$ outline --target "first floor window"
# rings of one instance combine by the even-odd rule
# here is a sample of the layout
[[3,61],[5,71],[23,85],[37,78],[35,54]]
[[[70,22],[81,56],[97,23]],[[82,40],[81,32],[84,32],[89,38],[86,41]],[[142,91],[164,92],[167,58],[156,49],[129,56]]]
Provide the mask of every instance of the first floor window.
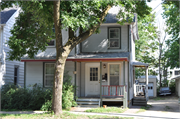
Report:
[[18,72],[18,66],[15,66],[14,69],[14,85],[17,85],[18,81],[18,74],[19,70]]
[[45,69],[44,82],[44,86],[47,87],[52,87],[53,85],[54,76],[55,64],[53,63],[45,63]]

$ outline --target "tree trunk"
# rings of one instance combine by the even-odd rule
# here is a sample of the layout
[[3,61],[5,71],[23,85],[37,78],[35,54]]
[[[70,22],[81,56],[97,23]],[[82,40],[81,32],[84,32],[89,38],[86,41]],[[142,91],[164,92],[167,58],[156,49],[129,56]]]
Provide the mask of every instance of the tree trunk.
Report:
[[92,35],[101,24],[107,13],[111,7],[109,4],[103,11],[100,19],[100,23],[91,28],[87,31],[79,35],[79,37],[74,36],[74,33],[70,27],[69,30],[69,38],[67,43],[63,46],[62,41],[61,25],[60,16],[60,0],[57,1],[54,1],[54,23],[55,27],[56,43],[56,55],[55,72],[53,88],[53,95],[52,110],[54,111],[55,115],[61,114],[62,112],[62,91],[63,79],[64,71],[66,60],[69,54],[74,47],[78,44]]

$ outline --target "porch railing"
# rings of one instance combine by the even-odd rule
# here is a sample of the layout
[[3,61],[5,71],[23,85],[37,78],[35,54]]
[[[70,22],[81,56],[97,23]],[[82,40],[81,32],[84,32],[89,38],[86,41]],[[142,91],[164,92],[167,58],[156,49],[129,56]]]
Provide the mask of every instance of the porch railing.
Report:
[[124,96],[124,85],[102,85],[102,96],[109,96],[107,97],[111,96],[109,97],[114,96]]

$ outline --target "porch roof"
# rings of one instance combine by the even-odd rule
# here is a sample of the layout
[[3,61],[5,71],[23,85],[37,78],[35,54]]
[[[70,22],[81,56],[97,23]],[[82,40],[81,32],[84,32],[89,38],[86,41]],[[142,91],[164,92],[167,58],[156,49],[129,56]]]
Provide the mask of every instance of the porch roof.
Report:
[[177,76],[170,79],[172,80],[173,79],[179,80],[177,79],[180,79],[180,75]]
[[[86,61],[84,60],[89,61],[90,61],[111,60],[117,61],[120,60],[128,61],[129,53],[130,52],[118,52],[120,53],[116,52],[117,53],[111,52],[106,53],[108,52],[104,53],[80,53],[76,55],[70,56],[68,56],[67,61],[83,61],[81,60]],[[36,55],[35,55],[34,59],[29,59],[27,55],[22,58],[21,57],[21,61],[42,61],[44,60],[55,61],[56,57],[56,52],[51,51],[47,50],[43,52],[40,52]]]
[[134,60],[136,61],[134,61],[130,64],[136,67],[145,67],[150,65],[142,62],[141,62]]

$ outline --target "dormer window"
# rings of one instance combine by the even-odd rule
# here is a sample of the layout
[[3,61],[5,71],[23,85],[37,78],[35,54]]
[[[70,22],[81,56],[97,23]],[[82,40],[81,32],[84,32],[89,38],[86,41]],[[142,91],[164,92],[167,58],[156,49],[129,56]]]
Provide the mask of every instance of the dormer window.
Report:
[[108,32],[109,40],[109,48],[120,48],[120,28],[109,28]]

